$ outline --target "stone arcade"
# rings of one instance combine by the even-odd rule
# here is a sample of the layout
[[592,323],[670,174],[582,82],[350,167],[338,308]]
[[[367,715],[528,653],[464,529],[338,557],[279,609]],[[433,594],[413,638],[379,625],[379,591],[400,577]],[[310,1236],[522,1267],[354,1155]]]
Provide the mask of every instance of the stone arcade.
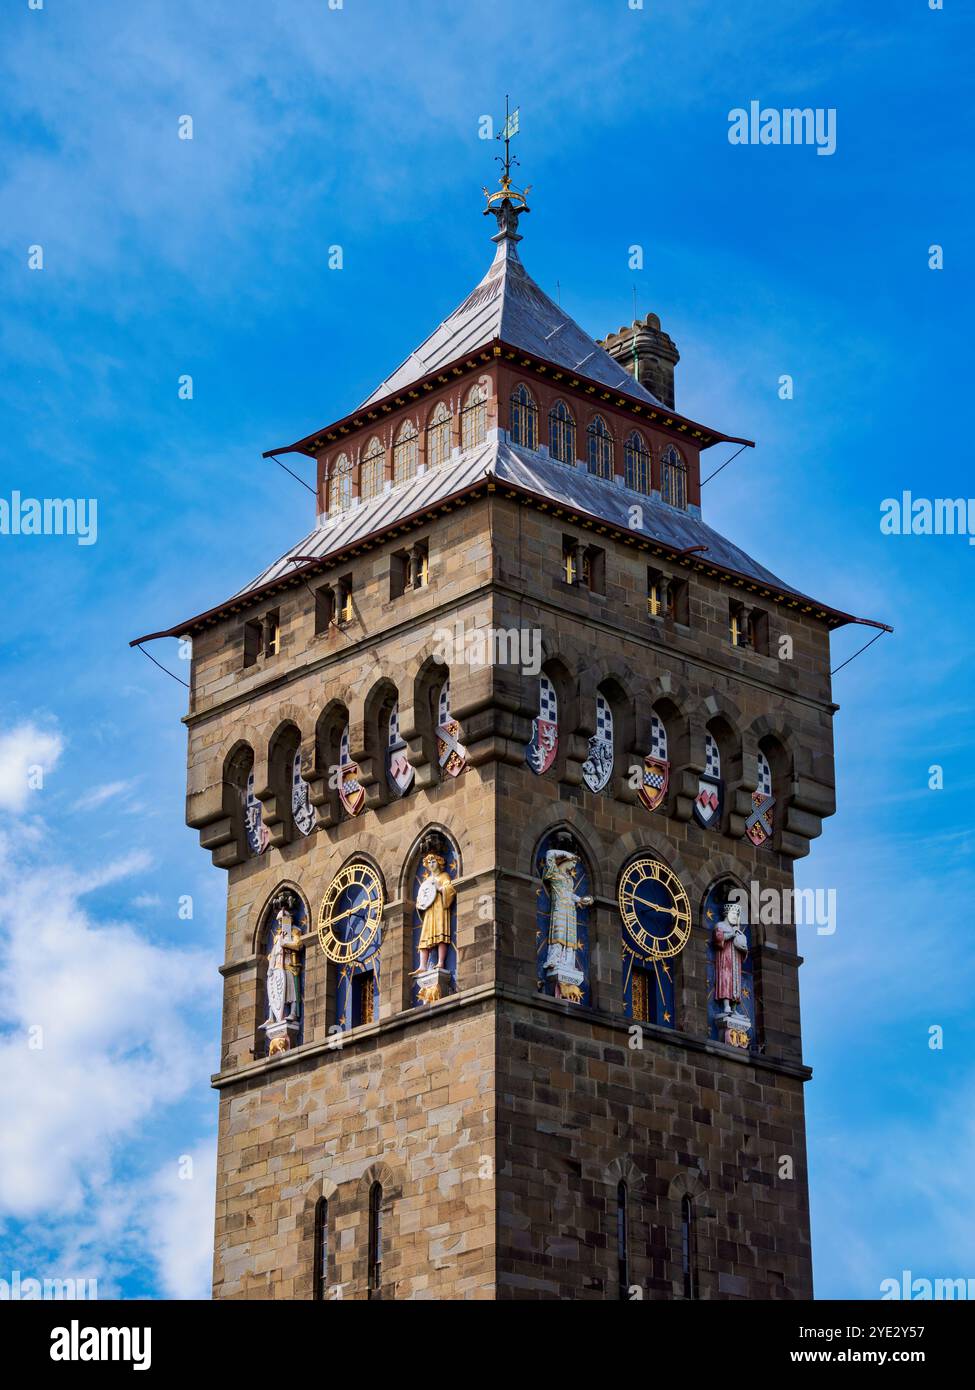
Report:
[[[855,619],[795,591],[706,524],[700,512],[700,454],[717,443],[741,443],[674,410],[675,347],[653,314],[597,344],[532,281],[517,254],[527,202],[506,173],[486,209],[497,217],[494,263],[462,304],[355,411],[286,447],[318,462],[318,516],[312,531],[232,598],[155,636],[192,637],[187,820],[229,879],[220,1094],[214,1295],[223,1298],[433,1299],[810,1298],[811,1288],[796,930],[751,922],[728,896],[792,890],[793,868],[834,808],[829,630]],[[540,658],[526,667],[517,641],[510,661],[443,659],[438,632],[530,634]]]

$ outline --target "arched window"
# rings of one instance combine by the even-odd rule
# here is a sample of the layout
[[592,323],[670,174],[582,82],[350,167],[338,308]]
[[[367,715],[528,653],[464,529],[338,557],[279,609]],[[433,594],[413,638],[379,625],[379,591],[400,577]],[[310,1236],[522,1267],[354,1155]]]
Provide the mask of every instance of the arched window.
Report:
[[625,480],[626,486],[636,491],[649,495],[651,488],[650,456],[642,436],[638,431],[633,431],[626,440],[624,451]]
[[378,437],[374,437],[369,441],[361,462],[359,498],[364,501],[379,495],[383,490],[385,474],[385,451]]
[[576,458],[576,426],[574,418],[563,401],[559,400],[555,404],[549,414],[549,450],[552,457],[566,464],[574,465]]
[[618,1297],[620,1301],[629,1301],[629,1284],[628,1215],[627,1211],[628,1191],[626,1181],[620,1180],[617,1190],[617,1251],[618,1273]]
[[380,1294],[382,1278],[382,1209],[383,1189],[378,1181],[372,1184],[369,1194],[368,1235],[368,1294],[370,1298],[377,1298]]
[[317,1201],[315,1212],[314,1269],[313,1296],[318,1302],[327,1299],[328,1283],[329,1240],[328,1213],[328,1201],[323,1197]]
[[604,420],[597,414],[588,428],[588,470],[591,474],[606,479],[611,479],[613,475],[613,438]]
[[403,482],[413,478],[416,473],[418,449],[418,431],[412,421],[405,421],[401,428],[393,449],[393,480],[394,484]]
[[434,410],[426,429],[426,468],[435,468],[441,466],[448,461],[450,454],[450,426],[451,420],[450,411],[445,402],[440,401]]
[[669,445],[662,455],[661,462],[661,499],[676,508],[687,509],[687,473],[686,466],[680,454],[674,446]]
[[461,443],[464,450],[478,447],[484,444],[486,439],[486,392],[483,386],[479,385],[471,389],[461,414]]
[[681,1200],[681,1249],[683,1284],[683,1296],[687,1299],[698,1299],[696,1240],[693,1200],[691,1196],[685,1193]]
[[327,507],[329,516],[350,508],[352,500],[352,463],[347,454],[343,453],[333,460],[328,484]]
[[513,443],[534,451],[538,445],[538,416],[537,405],[533,396],[525,385],[519,384],[512,394],[510,404],[511,413],[510,424],[511,439]]

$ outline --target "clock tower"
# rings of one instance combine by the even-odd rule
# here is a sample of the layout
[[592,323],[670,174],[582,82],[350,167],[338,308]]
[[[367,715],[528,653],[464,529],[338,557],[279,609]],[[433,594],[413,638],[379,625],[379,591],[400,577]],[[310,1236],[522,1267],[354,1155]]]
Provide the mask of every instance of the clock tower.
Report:
[[703,519],[700,458],[715,445],[746,443],[675,409],[676,348],[653,314],[596,342],[531,279],[517,250],[528,205],[506,168],[489,200],[495,254],[481,282],[357,408],[283,448],[317,461],[317,507],[308,534],[232,596],[156,635],[193,639],[186,819],[228,880],[220,1071],[214,1296],[227,1299],[802,1299],[812,1297],[801,1038],[792,869],[834,808],[829,632],[853,617],[793,589]]

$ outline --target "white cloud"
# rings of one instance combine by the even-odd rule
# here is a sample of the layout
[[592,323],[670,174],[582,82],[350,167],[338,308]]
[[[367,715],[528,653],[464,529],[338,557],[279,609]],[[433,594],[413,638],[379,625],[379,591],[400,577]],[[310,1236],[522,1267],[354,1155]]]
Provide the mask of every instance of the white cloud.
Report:
[[55,1204],[65,1213],[78,1212],[94,1188],[111,1173],[115,1145],[132,1135],[161,1106],[175,1102],[199,1077],[198,1049],[187,1021],[213,987],[213,964],[203,952],[151,945],[126,923],[96,923],[82,907],[78,893],[117,879],[126,870],[143,866],[141,858],[134,856],[81,879],[60,867],[5,866],[0,877],[0,920],[5,928],[0,959],[0,1009],[4,1032],[0,1046],[0,1110],[19,1119],[0,1133],[0,1210],[21,1219],[42,1213]]
[[[20,822],[9,816],[0,852],[0,1113],[10,1118],[0,1130],[0,1222],[5,1244],[32,1273],[97,1278],[102,1297],[118,1291],[121,1279],[141,1273],[171,1296],[205,1296],[209,1283],[215,1161],[209,1145],[200,1143],[198,1120],[189,1121],[185,1140],[166,1169],[151,1172],[158,1161],[158,1142],[145,1139],[164,1114],[179,1147],[177,1104],[207,1081],[210,1014],[219,986],[215,961],[205,951],[150,942],[128,922],[87,907],[84,898],[142,872],[152,864],[152,856],[140,849],[82,870],[50,858],[50,838],[37,835],[36,817]],[[19,791],[18,770],[43,757],[52,766],[63,744],[59,734],[24,725],[0,737],[7,809],[26,803]],[[182,1154],[193,1156],[193,1179],[179,1179],[175,1160]]]
[[136,785],[136,779],[109,782],[94,788],[75,802],[75,810],[88,811],[96,809],[111,800],[122,797]]
[[146,1247],[153,1250],[158,1267],[162,1295],[172,1298],[209,1299],[212,1281],[214,1213],[216,1182],[216,1144],[214,1140],[197,1146],[188,1153],[176,1156],[158,1171],[148,1186],[144,1203]]
[[32,722],[25,722],[0,735],[0,809],[16,812],[24,810],[32,793],[42,787],[44,778],[55,766],[63,749],[63,740],[56,731],[41,728]]

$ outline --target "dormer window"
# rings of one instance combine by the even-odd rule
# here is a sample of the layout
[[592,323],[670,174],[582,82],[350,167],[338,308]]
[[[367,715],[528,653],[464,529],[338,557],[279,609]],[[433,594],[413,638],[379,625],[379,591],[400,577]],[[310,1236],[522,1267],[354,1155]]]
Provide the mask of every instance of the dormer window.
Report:
[[329,515],[334,515],[351,507],[352,499],[352,462],[347,454],[343,453],[333,460],[328,483],[327,510]]
[[613,475],[613,457],[614,443],[612,435],[602,417],[597,414],[587,430],[588,444],[588,471],[595,476],[605,479],[611,479]]
[[486,442],[486,393],[483,386],[477,385],[469,392],[461,417],[461,434],[462,448],[466,450],[478,447]]
[[398,484],[409,480],[416,476],[418,448],[418,431],[412,421],[406,421],[401,427],[393,449],[393,483]]
[[687,509],[687,470],[683,458],[674,446],[670,445],[665,450],[661,459],[661,497],[663,501],[677,508]]
[[450,454],[450,433],[451,421],[450,410],[442,400],[435,408],[426,429],[426,467],[431,468],[440,467],[448,461]]
[[649,495],[651,487],[650,455],[642,436],[638,431],[633,431],[626,440],[624,451],[624,469],[626,486],[636,491]]
[[576,427],[574,418],[563,401],[558,400],[549,413],[549,451],[552,458],[567,464],[574,465],[576,458]]
[[373,437],[369,442],[361,461],[359,494],[361,500],[366,501],[380,494],[383,490],[385,478],[385,451],[378,437]]
[[531,393],[525,385],[521,384],[516,388],[511,397],[511,442],[534,452],[538,446],[538,414],[537,405]]

